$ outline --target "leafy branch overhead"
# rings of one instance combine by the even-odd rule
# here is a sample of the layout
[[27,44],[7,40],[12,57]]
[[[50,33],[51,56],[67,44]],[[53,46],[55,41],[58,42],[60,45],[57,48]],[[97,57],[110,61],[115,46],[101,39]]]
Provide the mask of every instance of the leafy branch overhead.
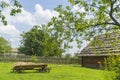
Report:
[[[118,22],[118,18],[120,17],[120,12],[119,14],[120,8],[120,0],[89,0],[91,1],[82,0],[78,2],[78,0],[74,0],[74,1],[85,9],[85,12],[88,16],[89,14],[94,15],[94,19],[98,20],[94,22],[95,23],[90,26],[92,26],[105,25],[103,24],[107,25],[105,24],[111,25],[120,26],[120,22]],[[76,5],[72,3],[73,0],[68,0],[74,5]]]
[[11,16],[15,16],[17,13],[21,13],[21,10],[22,6],[17,0],[13,0],[9,3],[8,3],[3,0],[1,0],[0,3],[0,16],[1,22],[5,25],[7,25],[7,21],[5,15],[4,16],[3,12],[5,8],[9,8],[11,10],[10,13]]
[[[68,1],[72,4],[63,8],[62,5],[60,5],[56,8],[55,9],[58,13],[59,11],[59,16],[57,17],[53,17],[51,21],[48,24],[48,26],[54,26],[53,29],[54,30],[58,33],[58,36],[62,36],[62,38],[68,40],[69,42],[72,41],[76,40],[79,44],[81,44],[81,40],[80,36],[84,38],[83,39],[87,40],[91,40],[96,34],[102,33],[106,31],[116,30],[120,29],[120,20],[119,22],[120,16],[120,0],[70,0]],[[86,37],[83,37],[84,36]]]

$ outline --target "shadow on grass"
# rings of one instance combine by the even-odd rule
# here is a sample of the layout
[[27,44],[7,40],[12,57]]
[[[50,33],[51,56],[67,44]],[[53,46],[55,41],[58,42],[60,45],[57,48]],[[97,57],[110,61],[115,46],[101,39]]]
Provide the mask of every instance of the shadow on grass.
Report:
[[14,72],[12,71],[9,73],[14,74],[28,74],[31,73],[29,74],[34,73],[46,73],[47,74],[51,72],[42,72],[30,70],[25,70],[27,71],[18,72]]

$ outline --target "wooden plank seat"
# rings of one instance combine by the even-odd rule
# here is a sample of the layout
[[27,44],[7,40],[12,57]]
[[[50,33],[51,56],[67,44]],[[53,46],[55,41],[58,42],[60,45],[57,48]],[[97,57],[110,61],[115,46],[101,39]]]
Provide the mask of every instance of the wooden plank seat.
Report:
[[45,63],[40,63],[26,62],[16,62],[14,65],[12,70],[14,71],[12,72],[18,72],[19,73],[24,71],[25,70],[36,70],[40,72],[50,72],[50,68],[46,67],[49,65]]

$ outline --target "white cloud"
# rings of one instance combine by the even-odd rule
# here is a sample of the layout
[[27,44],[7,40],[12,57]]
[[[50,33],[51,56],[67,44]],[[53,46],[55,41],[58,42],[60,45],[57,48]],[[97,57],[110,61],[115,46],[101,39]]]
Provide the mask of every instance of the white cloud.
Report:
[[[9,13],[10,9],[6,8],[3,13],[6,17],[7,22],[8,20],[9,25],[5,26],[4,27],[1,23],[0,26],[0,36],[2,36],[6,38],[6,39],[10,41],[13,47],[18,47],[20,39],[20,34],[24,31],[28,31],[33,25],[37,25],[44,24],[48,23],[53,16],[57,16],[58,14],[57,12],[49,10],[50,9],[46,9],[44,10],[40,4],[36,4],[35,7],[35,12],[32,13],[27,11],[23,8],[22,9],[22,13],[20,14],[15,15],[17,16],[10,16]],[[5,0],[8,1],[10,0]]]
[[15,15],[17,16],[10,16],[9,14],[9,10],[7,8],[3,13],[6,17],[7,20],[9,24],[14,24],[12,25],[17,24],[22,24],[26,25],[33,26],[33,25],[35,21],[32,14],[29,12],[23,9],[22,8],[22,12],[18,14]]
[[10,41],[12,45],[12,47],[18,46],[14,44],[16,44],[16,42],[17,44],[20,39],[20,31],[16,29],[14,25],[8,25],[6,26],[0,26],[0,36],[1,36]]
[[53,16],[57,16],[58,14],[58,13],[54,11],[50,11],[49,9],[43,10],[43,8],[38,4],[36,4],[35,7],[36,12],[34,13],[34,17],[36,21],[36,24],[44,24],[50,21],[50,20]]
[[4,34],[8,35],[15,36],[15,35],[21,33],[12,25],[9,25],[5,26],[1,26],[0,29],[0,34]]
[[36,4],[35,7],[35,12],[31,13],[27,11],[23,8],[22,11],[22,13],[18,14],[15,16],[9,16],[9,10],[7,9],[5,10],[4,15],[6,15],[6,19],[7,19],[9,23],[16,24],[20,23],[19,24],[29,25],[27,26],[32,26],[38,24],[36,25],[44,24],[48,23],[53,16],[58,16],[58,13],[56,11],[52,11],[48,9],[44,10],[43,9],[41,5],[40,4]]

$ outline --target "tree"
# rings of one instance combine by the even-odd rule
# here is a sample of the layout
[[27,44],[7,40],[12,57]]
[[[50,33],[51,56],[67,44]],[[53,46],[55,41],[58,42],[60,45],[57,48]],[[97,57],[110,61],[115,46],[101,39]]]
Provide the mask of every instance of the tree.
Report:
[[70,59],[71,58],[71,54],[67,53],[66,55],[65,53],[65,59]]
[[63,49],[62,51],[61,45],[62,44],[58,43],[57,39],[50,35],[49,32],[48,30],[47,32],[47,27],[46,29],[44,25],[43,24],[43,28],[39,27],[40,26],[35,26],[28,32],[24,33],[21,35],[23,39],[22,38],[21,45],[21,46],[19,50],[23,53],[29,55],[44,56],[61,56]]
[[76,59],[80,58],[79,57],[79,53],[74,53],[74,54],[73,58]]
[[53,34],[55,34],[55,31],[54,31],[50,28],[45,25],[42,25],[42,27],[45,33],[44,34],[44,40],[43,44],[44,48],[44,54],[47,56],[54,56],[61,57],[62,53],[65,52],[64,48],[62,47],[63,41],[58,39],[60,39],[60,37]]
[[2,54],[6,53],[10,53],[12,48],[11,47],[10,43],[2,37],[0,37],[0,53]]
[[[58,34],[57,36],[62,36],[62,39],[60,40],[67,40],[67,42],[71,42],[75,40],[76,40],[79,48],[82,42],[82,41],[80,37],[85,40],[90,40],[95,36],[102,33],[107,32],[114,30],[119,30],[120,28],[120,24],[119,20],[120,16],[120,0],[89,0],[91,1],[85,0],[68,0],[71,4],[70,6],[66,6],[65,8],[60,5],[56,8],[55,9],[58,13],[59,11],[59,16],[57,17],[53,17],[49,23],[48,22],[48,26],[54,26],[53,29],[56,32],[55,35]],[[77,10],[72,9],[75,7],[77,7]]]
[[16,0],[11,0],[11,3],[8,3],[3,0],[1,0],[0,3],[0,16],[1,22],[5,25],[7,25],[7,20],[6,22],[5,15],[1,12],[3,12],[5,8],[9,8],[11,10],[10,13],[11,16],[15,16],[17,13],[21,13],[21,11],[22,5]]
[[19,50],[23,53],[29,55],[38,55],[42,56],[43,54],[43,45],[42,44],[44,40],[44,34],[42,30],[38,29],[38,26],[34,26],[30,31],[25,33],[21,34],[22,38],[21,45]]
[[56,56],[61,57],[61,56],[64,51],[61,46],[63,44],[61,42],[57,40],[58,39],[53,36],[51,36],[48,34],[44,36],[46,37],[43,39],[45,39],[43,43],[44,49],[44,55],[47,56]]

